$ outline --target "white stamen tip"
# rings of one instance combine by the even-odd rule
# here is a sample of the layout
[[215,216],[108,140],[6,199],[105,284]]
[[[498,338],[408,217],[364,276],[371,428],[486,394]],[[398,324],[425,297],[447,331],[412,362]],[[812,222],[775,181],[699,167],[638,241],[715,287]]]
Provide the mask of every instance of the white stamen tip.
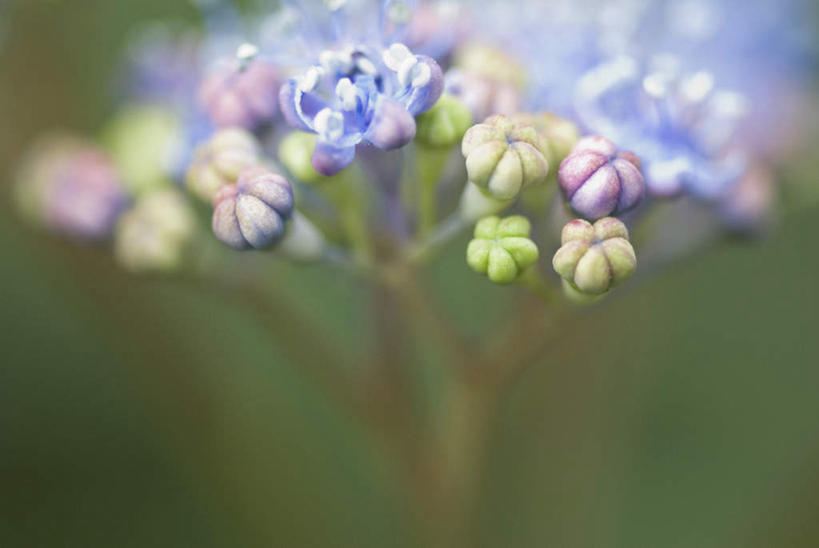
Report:
[[343,137],[344,131],[344,119],[343,114],[336,112],[329,108],[325,108],[318,112],[313,121],[314,130],[324,139],[330,141],[335,141]]
[[259,53],[259,49],[255,45],[248,43],[244,43],[239,46],[237,50],[236,57],[241,61],[246,62],[251,60],[255,58]]
[[412,58],[413,54],[406,45],[399,43],[394,43],[386,50],[384,52],[382,56],[385,63],[390,70],[397,72],[401,69],[402,65],[408,58]]

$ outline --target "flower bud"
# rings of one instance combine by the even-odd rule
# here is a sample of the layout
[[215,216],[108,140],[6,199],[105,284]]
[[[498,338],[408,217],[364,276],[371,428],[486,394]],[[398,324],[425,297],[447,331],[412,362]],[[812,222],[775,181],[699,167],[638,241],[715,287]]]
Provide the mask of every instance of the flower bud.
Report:
[[103,141],[127,188],[132,195],[139,195],[164,186],[169,176],[179,170],[182,153],[181,130],[179,121],[171,111],[157,106],[128,106],[118,112],[116,116],[107,126],[103,134]]
[[576,125],[569,120],[560,117],[550,112],[544,112],[535,114],[519,114],[513,117],[514,122],[533,126],[546,141],[549,152],[549,160],[552,165],[559,166],[566,157],[568,157],[580,139],[580,132]]
[[553,265],[555,271],[575,289],[585,295],[601,295],[628,279],[636,269],[636,255],[629,241],[627,227],[617,219],[608,217],[591,224],[585,220],[577,219],[566,224],[562,233],[562,246],[554,256]]
[[492,281],[499,284],[507,284],[516,280],[522,272],[536,263],[539,253],[536,244],[529,238],[531,227],[528,220],[521,216],[512,216],[502,220],[495,215],[483,219],[477,223],[473,239],[467,247],[467,263],[475,272],[486,275]]
[[134,272],[169,271],[177,269],[181,264],[188,246],[194,234],[196,225],[194,212],[182,193],[172,188],[165,188],[150,192],[139,199],[135,206],[123,215],[117,226],[115,245],[115,257],[127,269]]
[[616,145],[607,139],[600,137],[587,137],[580,141],[569,156],[561,163],[558,178],[563,195],[573,210],[581,216],[593,221],[611,215],[619,215],[636,207],[644,197],[646,183],[640,170],[640,161],[633,153],[617,150]]
[[521,92],[515,85],[499,81],[494,78],[477,74],[456,68],[447,73],[445,91],[458,99],[470,110],[475,119],[481,120],[496,114],[511,115],[520,111],[522,102]]
[[45,139],[35,146],[24,161],[18,176],[16,195],[21,210],[30,219],[54,231],[79,240],[104,240],[112,235],[116,221],[127,205],[128,198],[117,173],[106,155],[94,146],[72,137],[57,135]]
[[229,129],[217,132],[210,140],[197,148],[193,161],[186,175],[186,184],[189,190],[204,201],[212,201],[219,189],[227,185],[235,183],[243,170],[258,164],[260,160],[259,146],[255,138],[248,132],[237,129]]
[[278,151],[278,157],[280,162],[288,171],[293,176],[297,179],[302,182],[311,184],[319,181],[324,177],[316,171],[312,164],[311,158],[316,147],[317,139],[317,135],[315,134],[297,130],[290,133],[281,141]]
[[418,116],[416,120],[417,126],[416,141],[426,146],[437,148],[449,148],[461,140],[472,123],[472,116],[469,110],[461,101],[449,94],[443,94],[435,105],[428,111]]
[[525,79],[525,70],[514,59],[499,49],[477,44],[468,44],[460,49],[455,60],[455,66],[447,74],[446,90],[461,100],[471,111],[475,119],[482,120],[492,115],[500,114],[509,115],[519,112],[522,101],[521,93]]
[[477,185],[494,198],[502,200],[509,200],[515,198],[522,188],[544,183],[548,175],[549,166],[546,156],[548,150],[545,141],[532,126],[516,124],[506,117],[501,115],[492,117],[468,130],[462,142],[462,152],[465,158],[469,180]]
[[215,126],[223,128],[234,127],[252,129],[272,119],[277,111],[278,105],[279,80],[276,70],[269,64],[258,59],[251,58],[226,61],[214,68],[202,81],[199,91],[199,101]]
[[242,172],[237,184],[224,187],[219,191],[214,199],[213,230],[216,236],[225,244],[236,249],[263,249],[271,247],[280,241],[285,235],[287,221],[293,213],[294,205],[292,189],[289,182],[282,176],[268,171],[262,168],[250,168]]

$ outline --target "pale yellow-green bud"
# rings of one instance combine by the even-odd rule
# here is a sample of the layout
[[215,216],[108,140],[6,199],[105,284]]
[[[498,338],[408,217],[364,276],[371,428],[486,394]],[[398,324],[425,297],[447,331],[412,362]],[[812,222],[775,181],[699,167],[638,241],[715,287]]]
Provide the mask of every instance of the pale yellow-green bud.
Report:
[[515,199],[523,188],[541,184],[545,182],[549,172],[548,151],[547,143],[532,126],[517,124],[507,117],[498,115],[488,118],[484,123],[474,126],[467,131],[462,142],[462,153],[466,160],[466,166],[469,180],[474,183],[495,199],[504,200]]
[[617,219],[611,217],[598,220],[594,225],[584,220],[573,220],[566,224],[562,233],[562,246],[553,258],[553,266],[556,272],[578,292],[588,295],[601,295],[628,279],[636,269],[636,255],[628,239],[628,231],[624,224]]

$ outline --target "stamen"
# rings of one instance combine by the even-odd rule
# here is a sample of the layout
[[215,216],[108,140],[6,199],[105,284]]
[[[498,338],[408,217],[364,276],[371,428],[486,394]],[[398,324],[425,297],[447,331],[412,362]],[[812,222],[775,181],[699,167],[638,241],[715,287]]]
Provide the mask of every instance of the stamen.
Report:
[[338,81],[335,92],[337,97],[341,103],[344,110],[349,111],[354,111],[358,105],[358,96],[359,98],[358,90],[349,78],[344,78]]
[[394,43],[386,50],[384,52],[382,56],[384,62],[389,69],[393,71],[398,72],[406,60],[413,57],[412,53],[406,45],[399,43]]
[[323,139],[331,142],[339,140],[344,134],[344,115],[329,108],[325,108],[318,112],[314,119],[314,129]]

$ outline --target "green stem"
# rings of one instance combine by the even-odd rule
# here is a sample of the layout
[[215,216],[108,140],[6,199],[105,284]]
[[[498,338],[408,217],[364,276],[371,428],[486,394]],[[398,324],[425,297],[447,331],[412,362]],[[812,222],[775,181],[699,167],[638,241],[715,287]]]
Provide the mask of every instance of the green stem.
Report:
[[416,149],[416,161],[418,192],[418,217],[417,234],[419,239],[424,239],[431,234],[436,224],[438,214],[436,193],[443,173],[447,166],[450,157],[452,153],[452,149],[437,149],[418,145]]
[[525,287],[546,304],[554,304],[556,297],[554,288],[547,283],[536,264],[522,273],[518,281],[521,286]]
[[337,208],[341,227],[347,241],[352,249],[355,262],[361,265],[371,265],[373,256],[373,246],[367,223],[367,204],[359,184],[361,178],[355,169],[350,169],[331,179],[320,183],[320,189],[323,193]]
[[469,223],[462,218],[458,211],[437,226],[433,232],[426,238],[422,241],[412,245],[407,251],[407,259],[410,263],[415,264],[427,259],[430,254],[437,249],[447,244],[469,227]]

